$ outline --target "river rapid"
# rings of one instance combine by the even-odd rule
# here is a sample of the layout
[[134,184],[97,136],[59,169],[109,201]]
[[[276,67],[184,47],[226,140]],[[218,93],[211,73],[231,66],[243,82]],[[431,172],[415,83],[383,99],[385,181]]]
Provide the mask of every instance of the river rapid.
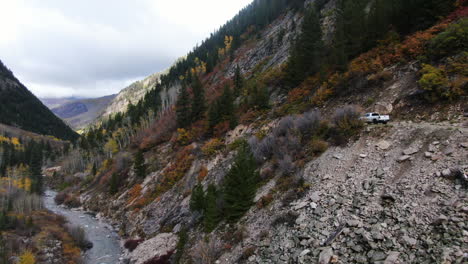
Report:
[[119,258],[121,257],[122,252],[120,244],[120,238],[110,225],[83,211],[77,210],[72,210],[56,204],[54,198],[57,193],[51,190],[47,190],[43,198],[45,207],[49,210],[56,214],[64,216],[71,225],[80,226],[84,229],[89,241],[93,243],[93,247],[84,253],[84,258],[85,263],[90,264],[116,264],[120,262]]

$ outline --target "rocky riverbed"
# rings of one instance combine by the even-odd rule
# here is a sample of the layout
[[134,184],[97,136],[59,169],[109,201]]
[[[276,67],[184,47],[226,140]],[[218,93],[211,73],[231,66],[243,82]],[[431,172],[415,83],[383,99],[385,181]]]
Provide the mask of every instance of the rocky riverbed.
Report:
[[86,251],[83,258],[85,263],[94,264],[114,264],[120,262],[122,250],[120,244],[120,238],[114,230],[112,226],[90,214],[80,210],[69,209],[65,207],[57,205],[54,200],[55,194],[57,193],[51,190],[47,190],[44,196],[44,203],[45,207],[54,213],[66,217],[67,221],[72,225],[81,227],[85,230],[88,240],[93,243],[93,247],[90,250]]

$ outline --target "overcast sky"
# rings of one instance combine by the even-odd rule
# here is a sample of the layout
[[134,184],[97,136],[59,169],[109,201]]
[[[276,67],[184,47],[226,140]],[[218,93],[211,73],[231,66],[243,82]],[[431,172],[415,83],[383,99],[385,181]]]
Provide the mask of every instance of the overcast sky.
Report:
[[167,68],[179,57],[183,56],[215,30],[236,14],[253,0],[78,0],[74,1],[64,0],[0,0],[0,58],[29,89],[39,97],[83,96],[94,97],[116,93],[130,83]]

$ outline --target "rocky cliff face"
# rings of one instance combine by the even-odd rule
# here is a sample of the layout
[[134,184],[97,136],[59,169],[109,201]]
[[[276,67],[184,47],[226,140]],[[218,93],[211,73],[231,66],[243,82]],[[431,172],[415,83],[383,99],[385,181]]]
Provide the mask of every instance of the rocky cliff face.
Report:
[[102,116],[105,117],[116,113],[125,111],[130,103],[136,103],[143,98],[147,91],[154,88],[154,85],[158,82],[160,77],[162,73],[156,73],[149,76],[142,81],[138,81],[134,83],[120,91],[117,95],[109,104],[104,110]]

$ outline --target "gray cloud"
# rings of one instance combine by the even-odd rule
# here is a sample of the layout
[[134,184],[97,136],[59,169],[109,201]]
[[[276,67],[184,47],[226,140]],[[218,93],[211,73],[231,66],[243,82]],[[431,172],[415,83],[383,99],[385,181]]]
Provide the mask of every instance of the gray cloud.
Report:
[[184,55],[198,42],[205,38],[211,32],[230,18],[242,7],[252,0],[233,1],[229,0],[203,0],[199,1],[185,0],[172,1],[168,0],[103,0],[99,1],[91,0],[72,1],[54,0],[0,0],[0,28],[3,33],[0,37],[0,59],[13,70],[20,80],[39,96],[100,96],[117,92],[133,81],[140,79],[152,73],[164,70],[177,58]]

